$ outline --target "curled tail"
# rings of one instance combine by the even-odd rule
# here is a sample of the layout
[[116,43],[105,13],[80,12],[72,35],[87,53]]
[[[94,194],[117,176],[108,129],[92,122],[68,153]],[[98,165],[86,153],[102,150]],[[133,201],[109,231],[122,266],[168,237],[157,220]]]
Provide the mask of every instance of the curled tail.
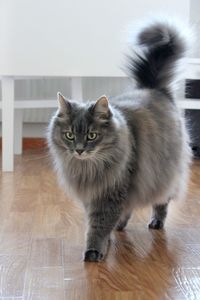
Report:
[[177,62],[185,56],[187,48],[186,38],[182,34],[182,33],[175,25],[160,21],[157,21],[141,29],[136,36],[136,45],[140,51],[134,51],[134,53],[128,57],[127,69],[129,76],[135,79],[138,88],[147,88],[163,90],[171,93],[171,85],[176,81],[177,67]]

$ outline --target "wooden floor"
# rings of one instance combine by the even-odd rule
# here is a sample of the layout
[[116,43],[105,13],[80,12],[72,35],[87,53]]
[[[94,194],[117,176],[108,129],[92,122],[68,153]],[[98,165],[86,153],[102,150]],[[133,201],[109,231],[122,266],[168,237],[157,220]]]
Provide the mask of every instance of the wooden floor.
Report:
[[147,229],[150,209],[136,211],[124,233],[112,232],[111,246],[105,262],[101,263],[84,263],[82,257],[84,246],[85,223],[82,209],[75,203],[67,199],[57,186],[56,179],[51,169],[47,155],[45,151],[34,150],[34,152],[26,151],[24,155],[16,157],[16,165],[15,172],[1,174],[0,189],[0,300],[31,300],[64,300],[133,300],[143,299],[148,300],[164,299],[189,300],[200,299],[200,162],[195,162],[192,169],[192,176],[189,193],[186,201],[181,205],[177,203],[171,205],[165,231],[155,232]]

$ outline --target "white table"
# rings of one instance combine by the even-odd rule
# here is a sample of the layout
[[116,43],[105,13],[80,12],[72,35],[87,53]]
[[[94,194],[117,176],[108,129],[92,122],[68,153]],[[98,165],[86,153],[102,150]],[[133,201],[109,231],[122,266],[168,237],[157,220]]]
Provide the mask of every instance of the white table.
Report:
[[[176,1],[172,0],[164,1],[156,0],[152,1],[142,0],[135,1],[131,0],[103,0],[99,1],[89,0],[19,0],[0,0],[0,75],[2,82],[2,131],[3,147],[2,151],[3,163],[3,171],[13,171],[14,161],[14,115],[16,120],[15,125],[18,129],[15,135],[17,141],[21,135],[22,125],[19,107],[44,107],[47,103],[42,102],[14,101],[14,82],[15,78],[39,76],[66,76],[73,77],[72,84],[73,97],[81,99],[81,82],[80,77],[87,76],[123,76],[120,66],[122,60],[123,38],[126,34],[127,24],[143,17],[150,12],[154,14],[161,11],[171,15],[175,10],[186,23],[189,19],[189,0]],[[48,108],[55,103],[48,102]],[[21,145],[18,143],[18,151]]]

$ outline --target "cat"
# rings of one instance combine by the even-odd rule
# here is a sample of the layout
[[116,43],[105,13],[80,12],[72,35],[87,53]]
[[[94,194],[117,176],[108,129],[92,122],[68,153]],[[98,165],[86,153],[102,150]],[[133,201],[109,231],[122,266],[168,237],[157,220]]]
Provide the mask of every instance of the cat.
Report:
[[62,94],[58,92],[58,110],[50,121],[48,133],[48,143],[59,178],[68,194],[82,202],[88,218],[88,227],[86,247],[83,260],[95,262],[103,260],[107,254],[110,234],[113,229],[120,230],[124,229],[135,207],[147,205],[152,205],[152,218],[149,224],[149,229],[162,229],[166,218],[168,206],[171,199],[183,196],[186,189],[191,159],[191,151],[189,145],[189,139],[183,117],[175,103],[173,83],[176,79],[177,63],[185,56],[187,45],[179,30],[173,25],[166,22],[157,21],[149,25],[144,26],[137,34],[135,44],[140,51],[129,56],[126,68],[128,74],[135,82],[135,87],[131,93],[120,95],[110,100],[104,95],[94,102],[82,103],[65,99]]

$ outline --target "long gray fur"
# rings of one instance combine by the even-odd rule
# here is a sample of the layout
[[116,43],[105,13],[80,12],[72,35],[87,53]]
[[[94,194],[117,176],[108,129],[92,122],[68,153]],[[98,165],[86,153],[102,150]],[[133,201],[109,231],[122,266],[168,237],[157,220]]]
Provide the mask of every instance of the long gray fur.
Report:
[[[183,118],[175,103],[172,86],[177,61],[184,56],[186,46],[185,41],[181,38],[177,29],[170,25],[158,22],[149,27],[143,28],[138,35],[138,43],[141,47],[140,55],[129,58],[128,67],[128,73],[135,79],[138,88],[132,93],[122,95],[114,98],[108,103],[105,97],[91,103],[81,104],[75,101],[66,100],[59,94],[59,108],[49,124],[48,142],[58,176],[60,182],[71,197],[79,200],[83,203],[88,219],[88,229],[85,261],[98,261],[104,258],[107,251],[110,233],[114,228],[121,230],[125,227],[132,211],[136,206],[152,205],[153,209],[152,221],[149,226],[154,229],[162,229],[167,212],[167,204],[171,198],[183,198],[186,190],[191,154],[189,146],[189,140]],[[96,132],[97,138],[93,141],[87,140],[88,132]],[[72,132],[75,137],[73,141],[66,139],[65,132]],[[77,154],[77,150],[83,151],[81,155]]]

